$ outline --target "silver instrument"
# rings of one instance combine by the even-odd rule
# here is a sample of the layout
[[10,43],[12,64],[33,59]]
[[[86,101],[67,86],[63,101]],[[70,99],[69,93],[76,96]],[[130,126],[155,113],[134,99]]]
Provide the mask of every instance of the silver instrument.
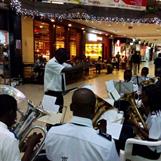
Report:
[[[36,129],[37,129],[42,132],[44,137],[41,139],[41,143],[38,144],[34,149],[34,153],[33,153],[30,161],[34,161],[37,156],[41,150],[43,148],[44,144],[45,137],[47,132],[46,129],[40,126],[33,126],[33,122],[37,120],[39,118],[43,116],[48,114],[48,113],[38,107],[36,107],[29,99],[27,107],[27,112],[26,110],[25,114],[18,109],[19,114],[20,112],[21,117],[17,124],[12,129],[16,136],[19,140],[19,144],[20,150],[21,152],[21,148],[24,141],[29,135],[30,133],[34,133],[32,131]],[[26,100],[26,96],[23,93],[17,89],[11,86],[7,85],[0,85],[0,94],[7,94],[14,97],[17,101],[19,103]]]

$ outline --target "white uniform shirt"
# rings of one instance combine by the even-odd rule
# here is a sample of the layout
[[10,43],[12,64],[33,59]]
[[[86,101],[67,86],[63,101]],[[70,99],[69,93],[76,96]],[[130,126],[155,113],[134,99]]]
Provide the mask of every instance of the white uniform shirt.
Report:
[[59,64],[55,58],[53,58],[49,60],[45,67],[44,83],[44,91],[51,90],[51,91],[55,91],[62,92],[62,76],[63,74],[64,82],[64,86],[66,90],[65,75],[65,74],[60,72],[62,71],[64,67],[71,67],[71,65],[65,63],[61,64]]
[[[149,129],[149,138],[157,140],[161,140],[161,111],[160,111],[156,113],[151,113],[153,114],[149,115],[146,121],[148,129]],[[158,147],[157,150],[157,152],[161,152],[161,147]],[[152,148],[150,149],[154,150],[156,149]]]
[[22,160],[20,158],[19,143],[17,139],[15,137],[13,133],[8,130],[7,125],[2,122],[0,122],[0,161],[18,161]]
[[49,131],[46,137],[45,143],[46,153],[49,160],[54,161],[118,161],[120,160],[116,150],[114,142],[107,139],[103,137],[98,135],[97,131],[92,127],[92,122],[90,119],[78,117],[73,117],[73,118],[70,123],[69,123],[59,126],[52,127]]

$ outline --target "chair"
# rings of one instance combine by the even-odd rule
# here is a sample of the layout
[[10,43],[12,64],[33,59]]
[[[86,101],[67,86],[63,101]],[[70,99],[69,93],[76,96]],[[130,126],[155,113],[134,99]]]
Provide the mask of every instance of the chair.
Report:
[[[125,145],[125,149],[123,152],[121,149],[120,154],[121,161],[155,161],[150,159],[149,159],[141,157],[142,156],[132,155],[133,144],[136,144],[143,145],[156,147],[161,146],[161,141],[148,141],[142,140],[131,138],[127,140]],[[156,161],[161,161],[161,157],[160,155],[159,159],[155,160]]]

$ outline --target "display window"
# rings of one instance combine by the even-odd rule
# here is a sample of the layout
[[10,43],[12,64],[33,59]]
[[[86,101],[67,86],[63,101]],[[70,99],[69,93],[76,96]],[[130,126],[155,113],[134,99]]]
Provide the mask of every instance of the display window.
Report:
[[50,44],[49,29],[49,25],[50,24],[39,21],[34,21],[34,41],[35,39],[34,44],[34,52],[35,62],[38,58],[42,57],[47,60],[49,60],[50,56]]
[[103,48],[102,50],[103,46],[102,43],[86,43],[85,46],[85,53],[86,57],[90,57],[91,59],[95,59],[95,60],[99,58],[97,57],[102,57]]
[[56,49],[63,48],[65,47],[65,30],[63,26],[56,26]]
[[5,77],[8,73],[9,75],[9,56],[8,51],[9,37],[9,33],[6,31],[0,30],[0,74],[3,74]]
[[75,58],[77,50],[76,48],[77,40],[77,36],[78,34],[76,30],[74,29],[70,29],[70,54],[73,58],[73,55]]

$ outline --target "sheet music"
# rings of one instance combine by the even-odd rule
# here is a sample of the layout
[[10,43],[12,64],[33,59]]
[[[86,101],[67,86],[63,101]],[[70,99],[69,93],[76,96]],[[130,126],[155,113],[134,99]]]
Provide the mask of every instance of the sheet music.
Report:
[[122,128],[122,124],[118,123],[114,123],[114,122],[107,121],[107,128],[106,126],[107,130],[107,133],[111,135],[113,139],[119,140],[119,139],[121,132]]
[[50,112],[50,114],[48,115],[43,116],[38,119],[38,121],[39,121],[53,125],[57,123],[60,123],[62,119],[62,113]]
[[44,95],[43,98],[42,102],[43,108],[45,111],[52,112],[58,112],[59,110],[59,105],[57,105],[55,104],[56,100],[56,97],[47,95]]
[[105,82],[107,91],[109,92],[110,98],[114,100],[115,101],[119,100],[121,96],[120,95],[116,89],[114,85],[114,81],[112,80],[108,81]]
[[114,83],[115,87],[119,94],[132,93],[133,91],[133,83],[131,82],[127,82],[117,81],[119,82],[115,81]]
[[112,98],[103,98],[104,101],[108,103],[112,106],[114,106],[114,99]]
[[106,130],[107,128],[107,133],[111,135],[112,137],[113,138],[118,140],[120,136],[122,128],[122,124],[124,117],[123,118],[123,113],[119,113],[118,110],[119,109],[114,108],[112,109],[107,111],[101,116],[99,120],[104,119],[107,121],[107,125]]

